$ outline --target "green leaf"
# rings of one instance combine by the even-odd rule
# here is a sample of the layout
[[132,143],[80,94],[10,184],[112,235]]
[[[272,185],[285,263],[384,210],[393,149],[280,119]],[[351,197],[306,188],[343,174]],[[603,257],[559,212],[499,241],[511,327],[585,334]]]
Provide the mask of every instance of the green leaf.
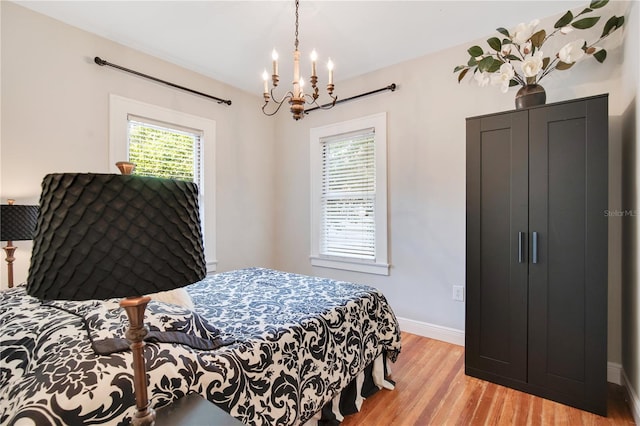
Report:
[[560,70],[566,70],[570,68],[574,65],[574,63],[568,64],[561,61],[559,61],[556,65],[555,69]]
[[574,28],[579,29],[587,29],[593,27],[600,19],[600,17],[590,17],[588,18],[584,18],[580,20],[576,21],[571,24]]
[[503,63],[502,61],[491,58],[494,60],[487,70],[488,72],[493,73],[499,70],[501,66]]
[[514,55],[510,55],[512,54],[505,56],[505,58],[511,61],[520,61],[520,58]]
[[542,69],[545,70],[549,64],[550,60],[550,57],[544,57],[543,60]]
[[495,30],[507,37],[510,37],[509,31],[502,27],[498,28]]
[[488,71],[489,71],[489,69],[493,64],[494,59],[489,56],[484,58],[479,62],[478,63],[478,69],[483,72]]
[[509,39],[503,39],[502,41],[502,45],[513,44],[511,40]]
[[624,24],[625,20],[624,16],[620,16],[619,18],[618,16],[618,21],[616,25],[616,29],[622,27]]
[[462,70],[468,67],[464,65],[460,65],[455,67],[453,73],[454,71],[454,73]]
[[589,8],[593,9],[597,9],[602,7],[606,5],[608,2],[608,0],[594,0],[590,2]]
[[511,79],[509,83],[509,87],[511,87],[516,86],[520,84],[517,80],[513,79]]
[[499,52],[501,50],[502,46],[501,40],[495,37],[493,37],[489,39],[488,38],[487,42],[491,48]]
[[599,63],[603,63],[605,60],[607,55],[606,50],[602,49],[603,50],[600,50],[593,55]]
[[458,79],[458,83],[462,82],[461,81],[465,76],[469,70],[469,68],[466,68],[459,74]]
[[473,57],[471,57],[468,62],[467,65],[470,67],[476,66],[477,64],[477,62],[475,58]]
[[605,24],[601,37],[607,36],[609,34],[613,31],[615,31],[617,22],[617,18],[616,16],[612,16]]
[[545,40],[546,34],[545,30],[544,29],[537,32],[530,37],[530,40],[532,44],[535,48],[540,48]]
[[467,51],[470,55],[470,56],[475,58],[483,55],[484,53],[483,49],[479,46],[471,46]]
[[602,33],[601,38],[606,36],[610,34],[619,28],[624,24],[624,16],[618,17],[614,15],[607,21],[603,29]]
[[584,10],[577,15],[575,16],[578,16],[583,15],[583,14],[592,12],[593,10],[589,8],[585,8]]
[[573,14],[570,12],[572,11],[568,11],[554,24],[554,28],[561,28],[569,24],[573,19]]

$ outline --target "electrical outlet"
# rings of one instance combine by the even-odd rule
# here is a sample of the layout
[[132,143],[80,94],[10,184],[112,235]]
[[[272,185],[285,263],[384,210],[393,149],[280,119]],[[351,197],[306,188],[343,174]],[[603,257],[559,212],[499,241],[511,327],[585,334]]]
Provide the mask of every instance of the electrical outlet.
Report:
[[464,286],[458,286],[454,285],[453,288],[453,300],[456,301],[464,302]]

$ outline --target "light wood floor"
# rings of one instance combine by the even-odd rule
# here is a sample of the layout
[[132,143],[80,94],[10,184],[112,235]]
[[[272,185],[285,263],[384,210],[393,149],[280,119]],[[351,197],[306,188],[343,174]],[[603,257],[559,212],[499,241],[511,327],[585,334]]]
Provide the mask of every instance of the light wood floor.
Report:
[[396,363],[392,364],[392,379],[397,383],[394,391],[381,390],[364,402],[361,412],[346,417],[343,426],[434,425],[565,425],[571,426],[606,425],[634,425],[633,418],[625,399],[623,387],[609,384],[608,417],[603,417],[464,375],[464,348],[459,346],[402,332],[402,351]]

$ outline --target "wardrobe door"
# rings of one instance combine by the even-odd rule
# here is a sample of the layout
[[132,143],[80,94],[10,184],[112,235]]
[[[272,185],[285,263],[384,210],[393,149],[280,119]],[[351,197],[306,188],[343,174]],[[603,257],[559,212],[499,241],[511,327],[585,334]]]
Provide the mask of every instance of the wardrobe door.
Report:
[[526,257],[528,169],[527,150],[528,127],[526,111],[467,119],[467,197],[466,284],[467,288],[465,345],[466,373],[478,377],[496,381],[506,378],[521,382],[526,381],[527,340],[527,261]]
[[529,383],[543,396],[606,416],[607,292],[607,226],[604,212],[607,208],[607,160],[608,156],[607,97],[601,97],[530,110],[530,200],[529,221],[530,225],[529,326],[529,357],[528,361]]

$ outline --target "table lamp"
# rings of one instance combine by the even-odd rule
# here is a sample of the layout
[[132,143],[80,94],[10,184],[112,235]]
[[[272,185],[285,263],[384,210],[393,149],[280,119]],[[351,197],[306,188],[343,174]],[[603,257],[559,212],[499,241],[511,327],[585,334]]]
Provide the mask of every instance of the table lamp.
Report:
[[14,284],[13,275],[13,263],[15,259],[14,254],[17,247],[13,246],[13,241],[23,241],[32,239],[37,220],[38,212],[38,206],[32,205],[15,205],[13,199],[9,199],[7,204],[0,205],[0,241],[6,241],[7,245],[3,248],[6,254],[6,258],[8,273],[8,287],[12,288]]
[[127,312],[130,325],[126,333],[133,355],[134,385],[136,409],[132,422],[135,426],[153,424],[156,415],[148,400],[143,338],[148,333],[144,323],[144,312],[150,298],[144,295],[185,286],[203,279],[206,272],[199,215],[197,186],[191,182],[129,175],[64,173],[47,175],[43,180],[40,208],[27,284],[27,293],[42,300],[85,300],[124,297],[120,304]]

